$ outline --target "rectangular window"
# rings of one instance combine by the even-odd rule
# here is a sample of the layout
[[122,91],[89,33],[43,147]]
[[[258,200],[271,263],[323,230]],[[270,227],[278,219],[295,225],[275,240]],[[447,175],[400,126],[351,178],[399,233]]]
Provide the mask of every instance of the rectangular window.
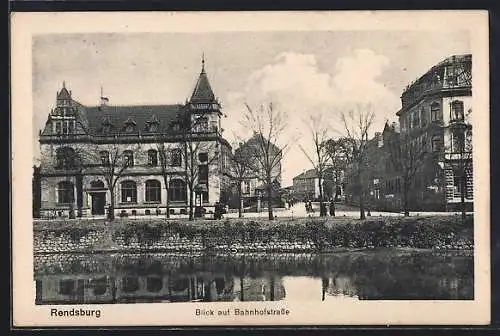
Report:
[[198,154],[198,158],[200,162],[200,163],[204,163],[208,162],[208,153],[200,153]]
[[173,149],[171,152],[171,166],[178,167],[180,167],[182,162],[182,154],[181,149]]
[[69,132],[68,121],[64,121],[63,124],[63,132],[61,133],[65,134],[68,134]]
[[455,153],[462,153],[465,149],[465,135],[463,131],[461,130],[454,130],[452,133],[452,152]]
[[198,177],[199,183],[208,183],[208,165],[204,164],[206,165],[199,165],[198,168]]
[[215,121],[211,121],[211,129],[213,132],[217,132],[218,130],[218,128],[217,121],[213,120]]
[[133,167],[134,165],[134,161],[133,152],[128,150],[126,151],[124,151],[124,162],[125,166],[129,167]]
[[432,139],[432,150],[433,152],[437,152],[441,151],[441,141],[439,136],[434,136]]
[[62,128],[61,121],[60,123],[59,121],[55,123],[55,133],[57,134],[61,134],[62,132]]
[[464,120],[464,103],[461,101],[453,101],[451,104],[451,113],[450,120],[454,121],[455,120]]

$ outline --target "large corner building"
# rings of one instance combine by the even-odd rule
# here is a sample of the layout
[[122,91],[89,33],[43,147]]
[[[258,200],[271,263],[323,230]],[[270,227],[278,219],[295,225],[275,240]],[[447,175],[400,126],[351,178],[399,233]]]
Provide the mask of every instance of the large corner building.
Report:
[[[64,83],[56,98],[56,106],[50,112],[44,128],[39,134],[41,161],[36,176],[40,192],[36,194],[39,198],[40,216],[66,216],[73,210],[82,216],[103,215],[114,198],[115,215],[125,214],[134,215],[164,213],[168,199],[171,213],[187,213],[191,194],[188,184],[196,184],[195,205],[202,203],[204,207],[211,208],[229,188],[229,178],[226,173],[231,147],[222,136],[221,121],[221,107],[209,83],[203,61],[202,68],[190,99],[183,104],[115,106],[108,104],[107,97],[101,97],[101,104],[97,106],[86,106],[78,102]],[[108,186],[114,182],[114,188]]]

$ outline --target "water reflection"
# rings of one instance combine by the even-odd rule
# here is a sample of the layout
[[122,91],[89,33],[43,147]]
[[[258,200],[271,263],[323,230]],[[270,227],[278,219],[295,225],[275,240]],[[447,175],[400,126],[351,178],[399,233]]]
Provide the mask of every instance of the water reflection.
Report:
[[348,252],[324,255],[286,254],[220,255],[216,256],[202,255],[157,254],[139,255],[110,254],[102,255],[35,255],[36,304],[103,303],[220,301],[307,301],[346,300],[456,299],[467,300],[473,299],[473,258],[471,252],[451,253],[407,252],[396,252],[391,249],[367,252]]

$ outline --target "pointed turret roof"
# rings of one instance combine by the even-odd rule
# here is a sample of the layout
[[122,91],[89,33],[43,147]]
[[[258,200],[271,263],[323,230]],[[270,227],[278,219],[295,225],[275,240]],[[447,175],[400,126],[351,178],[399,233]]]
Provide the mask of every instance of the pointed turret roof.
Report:
[[215,96],[210,85],[207,75],[205,71],[205,61],[203,56],[202,61],[202,68],[198,79],[190,100],[191,103],[206,103],[215,101]]
[[65,81],[63,81],[63,86],[60,92],[57,94],[57,98],[60,99],[71,99],[71,96],[69,92],[66,88]]

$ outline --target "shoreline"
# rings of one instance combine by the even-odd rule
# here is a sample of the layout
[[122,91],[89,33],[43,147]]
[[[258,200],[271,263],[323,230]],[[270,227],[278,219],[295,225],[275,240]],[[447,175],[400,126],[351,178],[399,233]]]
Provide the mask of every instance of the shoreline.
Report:
[[210,254],[256,252],[279,253],[320,253],[359,249],[370,250],[377,248],[404,248],[423,249],[435,251],[448,250],[474,250],[474,222],[471,216],[464,221],[454,217],[433,216],[435,217],[418,217],[396,218],[385,217],[371,218],[362,221],[350,218],[303,218],[291,220],[257,221],[253,220],[239,221],[196,221],[192,222],[170,221],[148,221],[122,220],[111,223],[104,222],[92,225],[85,225],[81,222],[61,223],[34,225],[34,254],[71,253],[124,253],[185,252]]

